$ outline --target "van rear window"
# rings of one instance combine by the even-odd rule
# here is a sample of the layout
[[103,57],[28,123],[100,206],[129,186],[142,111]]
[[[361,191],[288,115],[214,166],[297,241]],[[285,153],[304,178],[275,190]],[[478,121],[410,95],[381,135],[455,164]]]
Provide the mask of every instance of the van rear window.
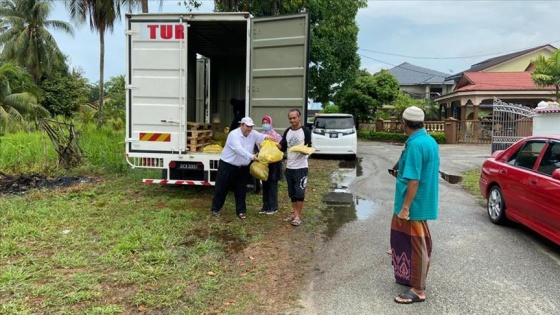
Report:
[[352,117],[316,117],[314,123],[314,127],[324,129],[350,129],[354,127],[354,122]]

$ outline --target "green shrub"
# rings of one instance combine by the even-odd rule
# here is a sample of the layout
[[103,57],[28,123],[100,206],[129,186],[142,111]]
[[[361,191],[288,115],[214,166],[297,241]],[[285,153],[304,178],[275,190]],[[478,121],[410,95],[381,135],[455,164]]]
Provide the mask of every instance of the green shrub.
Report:
[[[395,142],[404,143],[409,137],[403,133],[394,133],[384,132],[368,131],[362,130],[358,132],[358,138],[366,140],[378,141],[383,142]],[[444,133],[429,133],[435,139],[437,143],[442,144],[446,142],[446,138]]]
[[440,133],[430,133],[431,136],[435,139],[438,144],[442,144],[446,143],[446,137],[445,133],[444,133],[438,132]]
[[[12,174],[27,173],[39,173],[53,175],[64,171],[58,167],[58,156],[48,136],[41,131],[27,133],[21,132],[9,134],[1,138],[0,155],[0,172]],[[117,131],[105,125],[101,130],[97,130],[95,124],[79,124],[74,127],[78,135],[78,142],[84,156],[84,163],[78,167],[79,171],[103,174],[125,173],[130,169],[125,161],[124,131]]]
[[370,136],[372,132],[373,131],[367,130],[358,130],[358,138],[361,139],[367,140],[371,140]]
[[341,112],[339,108],[339,106],[332,104],[324,107],[321,111],[321,113],[339,113]]
[[55,168],[57,160],[57,155],[48,137],[45,133],[39,132],[26,133],[26,132],[9,133],[2,137],[2,144],[0,147],[0,172],[13,174],[26,173],[44,173],[51,169]]

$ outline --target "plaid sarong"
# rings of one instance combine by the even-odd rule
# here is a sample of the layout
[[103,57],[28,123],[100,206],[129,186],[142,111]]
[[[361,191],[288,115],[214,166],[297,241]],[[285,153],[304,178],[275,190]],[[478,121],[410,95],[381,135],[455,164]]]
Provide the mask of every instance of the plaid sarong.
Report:
[[421,290],[425,290],[432,248],[432,240],[426,220],[418,221],[411,221],[398,218],[397,215],[393,215],[391,226],[391,234],[390,239],[392,255],[392,263],[394,270],[395,279],[397,283]]

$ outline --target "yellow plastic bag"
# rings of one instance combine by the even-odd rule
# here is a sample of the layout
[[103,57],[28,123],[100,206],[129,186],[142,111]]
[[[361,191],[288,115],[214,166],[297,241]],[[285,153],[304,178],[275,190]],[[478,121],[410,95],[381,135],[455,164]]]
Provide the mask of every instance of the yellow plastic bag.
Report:
[[250,174],[256,178],[260,180],[266,181],[268,178],[269,172],[268,165],[264,163],[260,162],[252,162],[250,166]]
[[223,148],[218,144],[211,144],[213,145],[208,145],[203,148],[203,153],[221,153]]
[[260,143],[261,147],[261,148],[258,155],[259,159],[260,162],[267,163],[273,163],[281,161],[283,158],[283,152],[279,150],[275,142],[271,140],[266,140]]
[[301,153],[306,155],[310,155],[315,152],[315,148],[306,146],[307,145],[301,144],[299,145],[297,145],[290,148],[290,152],[296,152]]

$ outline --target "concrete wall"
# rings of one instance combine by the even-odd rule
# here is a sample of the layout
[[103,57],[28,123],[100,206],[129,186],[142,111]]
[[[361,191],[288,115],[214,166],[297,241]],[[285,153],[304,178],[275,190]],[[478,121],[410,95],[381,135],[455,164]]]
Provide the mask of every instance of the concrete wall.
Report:
[[551,134],[560,135],[560,113],[545,113],[539,114],[533,117],[533,135],[542,135]]

